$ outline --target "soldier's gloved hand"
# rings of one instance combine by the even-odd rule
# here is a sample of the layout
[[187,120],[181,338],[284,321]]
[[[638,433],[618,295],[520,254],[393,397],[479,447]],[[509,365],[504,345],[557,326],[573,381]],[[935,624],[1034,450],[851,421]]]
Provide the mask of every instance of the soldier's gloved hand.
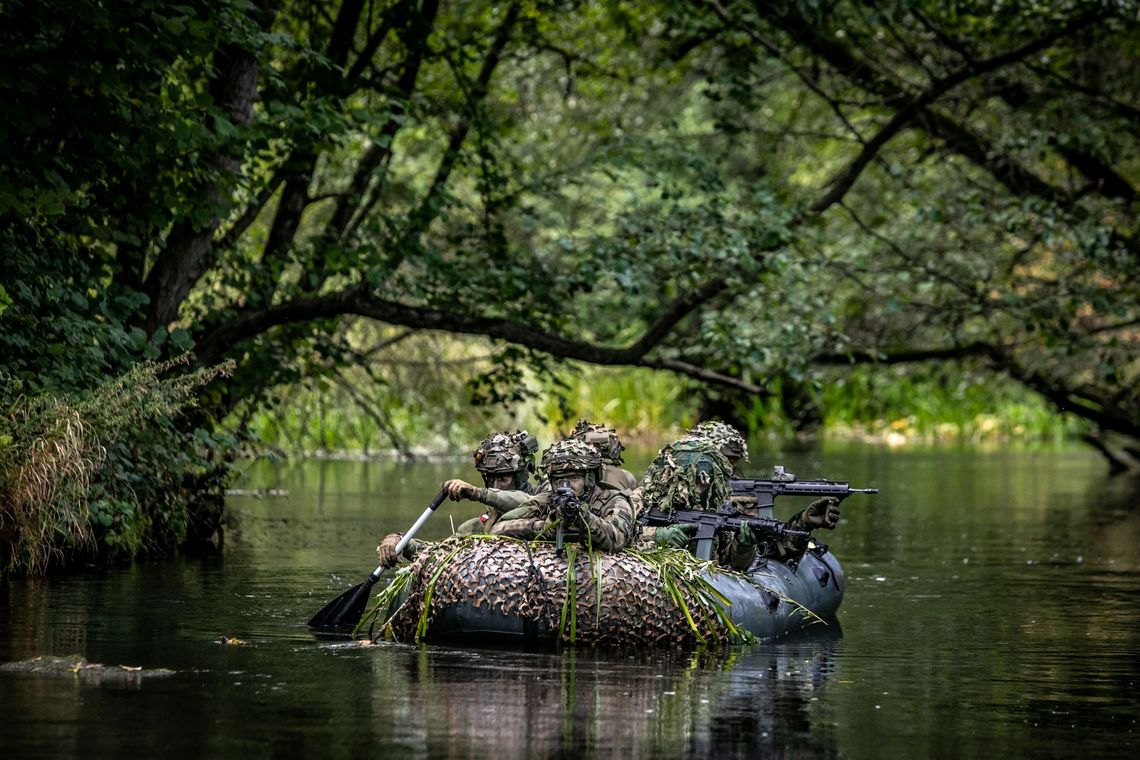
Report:
[[748,523],[742,522],[740,528],[738,535],[738,542],[741,547],[749,548],[757,546],[761,540],[759,534],[750,527]]
[[800,517],[800,522],[811,531],[818,528],[835,529],[840,517],[839,499],[832,497],[824,497],[811,503]]
[[576,525],[582,515],[582,504],[576,495],[567,488],[558,488],[549,502],[554,509],[557,518],[561,519],[564,526]]
[[442,483],[442,489],[452,501],[459,501],[465,499],[473,499],[476,491],[476,487],[460,479],[452,479]]
[[381,543],[377,547],[377,558],[381,566],[388,568],[395,566],[398,562],[399,558],[395,551],[396,547],[403,536],[401,533],[390,533],[382,539]]
[[691,536],[697,529],[696,525],[679,524],[677,525],[661,526],[656,528],[653,539],[657,546],[677,548],[685,548],[690,540]]

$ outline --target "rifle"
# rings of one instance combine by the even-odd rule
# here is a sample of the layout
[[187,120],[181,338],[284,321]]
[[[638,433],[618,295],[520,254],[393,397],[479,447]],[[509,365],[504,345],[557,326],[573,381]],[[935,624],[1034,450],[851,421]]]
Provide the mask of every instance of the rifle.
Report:
[[555,552],[557,556],[561,556],[564,550],[565,534],[565,525],[569,522],[577,519],[580,515],[580,501],[570,488],[562,487],[557,489],[550,499],[549,503],[551,511],[556,511],[560,516],[555,538]]
[[794,474],[785,472],[783,466],[776,466],[769,480],[742,478],[732,478],[731,483],[733,495],[747,495],[754,496],[758,515],[769,518],[773,517],[773,505],[775,497],[783,495],[793,495],[823,497],[834,497],[841,501],[853,493],[878,494],[878,488],[855,489],[850,487],[847,482],[824,480],[797,480]]
[[654,508],[644,511],[639,519],[643,525],[658,526],[679,524],[696,525],[697,529],[692,538],[697,541],[696,556],[703,560],[711,559],[714,538],[718,532],[726,530],[739,531],[742,524],[747,524],[749,528],[768,538],[779,540],[790,537],[811,537],[809,532],[787,529],[782,521],[765,517],[753,517],[741,514],[732,503],[726,503],[717,511],[687,510],[676,510],[670,513]]

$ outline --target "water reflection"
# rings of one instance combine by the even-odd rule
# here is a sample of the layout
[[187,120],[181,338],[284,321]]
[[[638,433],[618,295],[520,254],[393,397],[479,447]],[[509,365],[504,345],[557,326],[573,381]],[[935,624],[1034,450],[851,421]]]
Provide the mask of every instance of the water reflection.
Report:
[[[314,462],[252,469],[244,488],[287,490],[287,497],[236,495],[229,502],[229,531],[222,556],[178,559],[56,578],[0,582],[0,661],[77,653],[92,662],[175,669],[177,675],[129,689],[0,673],[0,712],[12,718],[0,733],[0,757],[182,757],[193,758],[427,756],[499,758],[591,754],[599,756],[1058,757],[1076,752],[1099,757],[1131,756],[1140,732],[1140,489],[1134,480],[1107,477],[1096,455],[953,451],[904,451],[858,448],[838,452],[755,453],[753,462],[782,463],[804,477],[829,474],[883,490],[874,500],[850,501],[829,543],[846,570],[847,594],[839,614],[844,634],[829,628],[718,657],[677,652],[519,651],[390,645],[367,647],[317,639],[302,624],[315,610],[373,570],[377,537],[410,525],[446,477],[476,478],[468,458],[449,463]],[[423,538],[440,537],[472,513],[471,505],[449,503],[425,526]],[[239,637],[244,646],[218,644],[221,636]]]
[[381,726],[392,713],[408,717],[407,735],[389,739],[422,739],[429,755],[511,757],[545,756],[583,752],[605,756],[727,756],[783,754],[788,748],[813,756],[837,755],[834,731],[818,718],[817,702],[834,674],[834,653],[840,639],[837,626],[742,651],[710,652],[605,653],[582,649],[557,653],[510,650],[423,648],[407,659],[380,654],[373,658],[375,721]]

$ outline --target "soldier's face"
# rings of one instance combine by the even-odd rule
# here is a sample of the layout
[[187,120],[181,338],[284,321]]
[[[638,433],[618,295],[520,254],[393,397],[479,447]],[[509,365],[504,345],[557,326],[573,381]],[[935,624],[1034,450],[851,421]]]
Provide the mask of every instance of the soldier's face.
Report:
[[503,490],[508,490],[512,488],[513,482],[513,473],[490,473],[486,480],[488,487]]
[[585,487],[585,475],[581,473],[570,473],[558,476],[554,484],[555,490],[565,487],[570,489],[576,496],[580,496],[584,493]]

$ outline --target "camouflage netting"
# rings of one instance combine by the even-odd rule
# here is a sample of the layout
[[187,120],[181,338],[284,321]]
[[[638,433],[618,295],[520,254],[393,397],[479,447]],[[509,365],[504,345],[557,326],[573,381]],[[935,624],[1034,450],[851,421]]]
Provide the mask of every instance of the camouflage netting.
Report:
[[733,457],[749,463],[749,457],[747,444],[740,432],[728,424],[718,421],[706,421],[697,424],[688,430],[686,435],[691,437],[704,438],[710,441],[727,457]]
[[[365,617],[365,624],[375,622],[379,636],[407,642],[431,637],[432,628],[450,605],[470,605],[529,620],[533,629],[560,638],[563,643],[636,646],[668,644],[725,643],[747,639],[749,635],[733,626],[726,616],[724,604],[699,573],[710,566],[679,550],[593,555],[592,560],[584,549],[568,545],[565,557],[557,557],[551,544],[483,536],[451,537],[428,547],[380,596],[377,605]],[[567,560],[574,557],[573,608],[566,604]],[[602,581],[600,600],[595,580],[600,565]],[[680,598],[693,622],[691,626],[676,599]]]

